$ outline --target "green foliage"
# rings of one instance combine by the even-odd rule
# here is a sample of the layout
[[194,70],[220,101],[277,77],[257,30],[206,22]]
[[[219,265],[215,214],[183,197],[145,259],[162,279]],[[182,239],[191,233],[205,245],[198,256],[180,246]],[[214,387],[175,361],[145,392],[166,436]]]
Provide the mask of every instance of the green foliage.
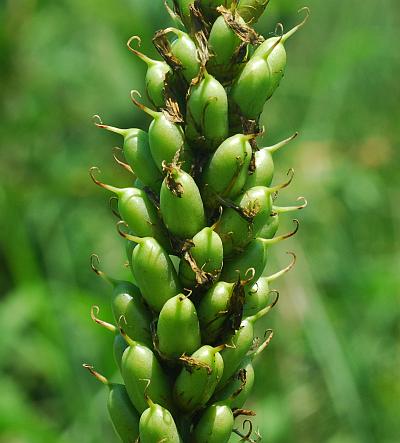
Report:
[[[400,393],[395,346],[398,342],[398,276],[396,261],[399,241],[397,200],[399,181],[397,171],[399,133],[398,80],[399,61],[389,43],[399,39],[395,18],[398,5],[392,0],[380,4],[356,0],[349,9],[333,1],[309,1],[313,16],[304,30],[287,44],[291,59],[284,85],[264,110],[263,119],[267,131],[262,145],[271,145],[293,131],[293,121],[301,136],[297,145],[276,154],[276,172],[281,178],[288,166],[296,166],[296,189],[301,189],[311,203],[302,216],[302,235],[292,245],[299,257],[297,269],[275,286],[283,290],[279,310],[267,321],[277,331],[267,357],[255,362],[257,376],[251,406],[257,410],[261,432],[269,442],[394,442],[398,439],[397,400]],[[23,2],[7,1],[0,11],[0,46],[1,74],[0,104],[2,150],[0,204],[3,225],[0,233],[1,287],[0,319],[3,330],[0,351],[2,394],[0,400],[0,442],[74,442],[117,441],[108,421],[106,406],[107,390],[89,381],[80,364],[89,360],[109,376],[116,369],[111,350],[113,336],[93,327],[87,307],[100,304],[103,318],[113,318],[109,307],[109,289],[91,275],[88,264],[88,250],[100,253],[103,268],[124,280],[130,273],[121,266],[125,259],[122,245],[115,241],[112,217],[104,206],[104,196],[88,182],[84,170],[96,160],[110,182],[122,186],[130,185],[117,168],[111,173],[104,135],[91,129],[89,118],[99,111],[106,122],[117,122],[123,127],[145,127],[145,117],[132,110],[126,91],[133,88],[144,90],[145,65],[135,61],[122,44],[133,32],[143,37],[142,51],[155,58],[156,54],[150,43],[152,34],[170,21],[158,2],[124,1],[117,5],[105,1]],[[257,26],[260,33],[278,22],[295,24],[293,1],[272,2]],[[289,190],[286,196],[288,203],[298,197]],[[116,143],[115,136],[109,134],[109,146]],[[284,246],[273,257],[283,257]],[[287,264],[274,261],[276,269]]]

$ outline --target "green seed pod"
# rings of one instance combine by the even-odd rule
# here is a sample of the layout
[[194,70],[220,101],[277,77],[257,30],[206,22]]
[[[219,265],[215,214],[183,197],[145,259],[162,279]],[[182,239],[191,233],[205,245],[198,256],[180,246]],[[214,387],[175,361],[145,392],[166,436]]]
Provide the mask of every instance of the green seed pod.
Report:
[[[136,339],[143,343],[150,345],[152,344],[152,339],[150,331],[150,325],[152,318],[149,311],[145,306],[140,292],[138,288],[130,282],[117,280],[109,277],[95,266],[95,260],[98,260],[98,256],[92,253],[91,260],[91,266],[93,271],[113,286],[112,302],[111,302],[113,315],[116,323],[119,324],[122,317],[124,320],[124,328],[127,335],[133,339]],[[96,319],[92,316],[93,320],[99,323]],[[113,327],[113,331],[115,332],[115,327]]]
[[221,352],[221,356],[224,362],[224,371],[217,388],[217,392],[224,387],[229,379],[236,373],[240,364],[252,346],[254,337],[254,325],[256,321],[263,317],[274,307],[278,300],[280,294],[276,293],[277,295],[274,301],[256,314],[243,320],[238,330],[230,334],[226,341],[226,347]]
[[131,93],[131,98],[134,104],[143,111],[150,115],[153,119],[149,127],[148,134],[151,154],[158,169],[162,172],[164,163],[171,163],[179,153],[179,159],[182,163],[184,169],[190,170],[193,160],[193,156],[191,150],[185,143],[184,134],[182,128],[171,120],[166,111],[155,111],[149,108],[137,101],[133,94],[138,92],[133,90]]
[[193,432],[195,443],[228,443],[234,426],[234,418],[231,407],[224,402],[215,403],[210,406],[208,406],[202,414],[199,421],[195,426]]
[[223,347],[213,347],[206,345],[200,348],[189,357],[180,357],[186,366],[182,369],[175,382],[173,389],[174,400],[180,409],[186,412],[191,412],[199,409],[206,404],[212,395],[222,375],[223,367],[223,363],[219,352]]
[[246,181],[252,154],[251,146],[249,142],[255,135],[249,135],[237,134],[230,137],[223,142],[212,155],[207,165],[205,166],[202,177],[202,191],[207,204],[211,206],[215,205],[216,196],[227,198],[234,198],[239,194]]
[[167,175],[162,184],[160,195],[160,209],[165,224],[171,234],[179,238],[186,239],[190,239],[204,227],[206,223],[202,199],[197,185],[192,177],[174,164],[165,165]]
[[288,252],[288,254],[292,255],[292,262],[288,266],[281,270],[271,275],[264,277],[260,277],[253,286],[246,291],[245,302],[243,308],[243,316],[248,317],[256,314],[267,306],[269,302],[271,292],[269,285],[270,282],[275,280],[284,274],[292,269],[295,264],[296,260],[296,255],[292,252]]
[[271,68],[268,62],[268,57],[280,41],[280,36],[274,45],[266,53],[261,56],[252,56],[243,69],[237,78],[231,90],[231,98],[232,102],[237,108],[242,116],[248,119],[257,120],[262,112],[266,101],[271,97],[275,89],[274,84],[274,79]]
[[160,312],[165,302],[181,292],[181,286],[176,271],[169,255],[155,239],[149,237],[141,238],[124,233],[119,230],[120,235],[137,243],[132,255],[132,262],[133,274],[143,297],[150,307],[156,312]]
[[144,185],[149,187],[154,192],[158,193],[160,189],[162,180],[162,175],[159,170],[158,170],[151,154],[149,143],[148,134],[144,131],[135,128],[127,129],[122,129],[107,125],[102,124],[100,119],[100,123],[95,122],[96,126],[118,134],[122,135],[124,139],[123,150],[127,163],[131,166],[132,170]]
[[193,237],[192,241],[193,245],[183,256],[179,265],[179,278],[182,284],[186,288],[193,288],[196,286],[206,285],[218,278],[222,268],[223,260],[223,248],[221,239],[218,234],[214,231],[212,227],[205,227]]
[[217,8],[220,6],[225,6],[223,7],[228,8],[232,5],[233,1],[234,0],[199,0],[199,4],[202,11],[206,16],[209,20],[213,21],[217,16],[218,18],[218,13]]
[[[208,44],[211,56],[207,64],[207,70],[220,81],[228,81],[234,78],[240,66],[239,62],[241,61],[243,57],[239,50],[242,41],[234,30],[227,23],[224,17],[220,16],[216,20],[212,26],[208,40]],[[233,16],[239,25],[245,25],[243,19],[239,16]]]
[[240,0],[238,6],[238,12],[245,21],[246,23],[251,24],[255,24],[261,16],[265,10],[270,0]]
[[211,343],[217,339],[222,329],[229,311],[229,305],[234,289],[236,283],[227,283],[222,281],[218,281],[202,296],[198,308],[198,314],[203,341]]
[[200,331],[198,318],[195,307],[189,298],[182,294],[178,295],[168,300],[164,305],[159,315],[157,326],[158,348],[162,355],[171,359],[177,358],[185,354],[191,354],[197,350],[201,345]]
[[228,104],[226,92],[224,88],[214,77],[204,70],[204,76],[199,83],[191,87],[189,97],[187,102],[186,135],[188,141],[194,143],[200,148],[206,151],[214,151],[217,146],[228,136]]
[[173,33],[177,38],[170,44],[170,51],[172,55],[180,64],[182,74],[185,80],[190,84],[192,80],[198,76],[200,69],[200,63],[196,46],[194,42],[187,33],[172,27],[170,27],[161,32],[164,36],[169,33]]
[[165,247],[169,248],[170,244],[165,230],[154,206],[147,195],[145,191],[135,188],[119,188],[102,183],[94,177],[93,172],[99,168],[93,167],[90,170],[90,175],[95,184],[116,194],[118,198],[118,210],[122,218],[136,236],[145,237],[153,237]]
[[299,10],[298,12],[305,11],[306,15],[303,21],[286,33],[281,37],[272,37],[263,42],[255,51],[252,58],[262,57],[263,58],[267,57],[267,61],[271,71],[271,95],[277,88],[284,74],[287,59],[286,56],[286,51],[283,44],[304,25],[309,16],[309,9],[306,7]]
[[169,379],[163,370],[155,355],[150,348],[136,341],[132,340],[122,332],[129,346],[123,353],[121,367],[121,372],[130,400],[141,415],[147,408],[146,395],[150,396],[161,405],[173,411],[171,395],[171,387]]
[[225,387],[216,393],[211,401],[224,401],[230,397],[234,396],[231,405],[232,408],[242,408],[252,390],[255,381],[254,370],[251,356],[246,356],[240,364],[236,374],[225,386]]
[[224,388],[215,393],[211,401],[214,402],[224,402],[229,404],[232,409],[237,408],[242,408],[250,394],[254,385],[255,375],[253,365],[254,360],[269,344],[273,336],[273,332],[268,329],[269,334],[264,341],[258,348],[257,350],[246,356],[244,358],[241,362],[235,375],[227,383]]
[[160,405],[152,402],[149,397],[147,397],[148,407],[143,413],[140,418],[139,426],[140,440],[141,443],[183,443],[180,437],[173,418],[170,412]]
[[107,405],[110,417],[114,427],[115,431],[122,441],[124,443],[133,443],[139,436],[139,416],[132,404],[127,393],[125,386],[121,384],[110,383],[106,378],[94,370],[92,366],[85,364],[82,366],[90,371],[90,373],[109,388],[109,393]]
[[191,28],[191,19],[189,6],[194,4],[195,0],[173,0],[174,8],[177,14],[181,17],[182,21],[187,29],[190,30]]
[[257,186],[249,189],[235,200],[233,206],[225,209],[220,219],[217,223],[216,230],[222,239],[224,250],[224,256],[229,256],[233,254],[242,252],[243,250],[251,240],[258,236],[259,231],[263,228],[274,208],[272,199],[272,195],[279,190],[288,186],[291,182],[293,177],[293,172],[288,181],[282,184],[273,187]]
[[269,217],[264,225],[259,232],[258,235],[261,238],[270,239],[274,237],[279,227],[279,213],[275,213]]
[[113,345],[113,349],[114,359],[120,371],[121,371],[122,356],[124,352],[128,345],[127,344],[125,340],[122,336],[121,334],[116,334],[114,340]]
[[272,146],[266,147],[261,149],[255,153],[255,169],[253,173],[247,177],[243,190],[249,189],[255,186],[270,186],[273,177],[274,171],[274,165],[273,158],[272,154],[282,147],[288,144],[292,140],[297,137],[298,133],[297,132],[290,137]]
[[255,281],[260,277],[266,265],[268,256],[268,249],[271,245],[279,242],[292,236],[297,232],[299,224],[298,220],[293,220],[296,224],[296,228],[290,233],[269,239],[257,238],[251,241],[243,253],[235,257],[225,260],[223,269],[221,275],[221,279],[227,282],[234,282],[238,279],[238,274],[242,276],[245,275],[248,269],[254,268],[255,272],[253,277]]
[[164,61],[154,60],[142,53],[132,47],[131,44],[133,40],[137,40],[140,46],[141,41],[138,36],[132,36],[127,43],[129,50],[139,57],[143,61],[147,64],[148,68],[145,78],[146,87],[146,91],[149,99],[156,108],[160,108],[165,107],[165,86],[168,76],[172,74],[172,71],[168,64]]
[[236,330],[240,326],[246,294],[244,288],[253,278],[252,269],[249,276],[246,280],[238,280],[234,283],[228,283],[220,281],[215,284],[202,296],[198,306],[198,313],[201,329],[203,342],[210,343],[217,341],[219,337],[228,331]]

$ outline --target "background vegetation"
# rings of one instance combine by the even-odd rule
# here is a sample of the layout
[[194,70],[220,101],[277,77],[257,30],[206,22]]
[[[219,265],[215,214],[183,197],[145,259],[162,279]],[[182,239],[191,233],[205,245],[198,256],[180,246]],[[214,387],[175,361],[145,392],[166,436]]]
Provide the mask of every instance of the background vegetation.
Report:
[[[306,0],[313,13],[309,22],[287,45],[289,60],[285,80],[264,111],[265,143],[273,143],[299,129],[301,137],[277,155],[278,179],[293,165],[297,172],[291,188],[280,195],[280,203],[291,203],[299,194],[308,197],[309,207],[300,214],[301,229],[297,237],[274,249],[271,271],[287,262],[286,250],[295,250],[299,257],[297,268],[276,285],[281,292],[280,304],[259,329],[271,327],[277,332],[268,350],[257,363],[257,384],[251,404],[257,411],[256,422],[266,442],[390,443],[399,442],[400,355],[399,350],[399,287],[400,199],[398,166],[400,129],[399,57],[395,42],[399,40],[399,6],[396,0],[355,0],[349,2]],[[127,94],[132,87],[143,91],[144,65],[125,49],[125,42],[132,33],[142,36],[144,51],[156,55],[150,43],[154,31],[170,23],[161,1],[121,0],[111,2],[104,0],[5,0],[0,10],[0,119],[1,123],[0,202],[1,225],[0,236],[0,326],[0,443],[87,443],[116,440],[106,415],[106,391],[81,368],[82,362],[89,362],[109,377],[116,373],[111,350],[112,336],[91,322],[88,309],[94,304],[101,306],[103,318],[111,319],[108,307],[109,288],[89,270],[89,254],[94,251],[100,255],[103,269],[115,276],[125,276],[123,242],[116,236],[115,221],[107,206],[108,195],[91,184],[86,171],[92,164],[102,168],[104,180],[121,185],[129,183],[129,176],[112,161],[111,147],[122,142],[115,136],[95,129],[90,122],[91,114],[100,113],[104,121],[124,127],[135,126],[145,128],[150,121],[131,104]],[[273,0],[258,29],[265,34],[272,31],[279,20],[288,28],[298,21],[296,10],[304,4],[287,0]]]

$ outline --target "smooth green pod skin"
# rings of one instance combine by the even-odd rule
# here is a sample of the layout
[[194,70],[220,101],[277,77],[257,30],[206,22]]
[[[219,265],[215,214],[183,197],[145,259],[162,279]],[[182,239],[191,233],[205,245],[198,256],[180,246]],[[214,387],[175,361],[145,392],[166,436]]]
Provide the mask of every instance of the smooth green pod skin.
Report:
[[[246,372],[246,381],[243,387],[240,379],[236,376],[227,383],[224,388],[215,393],[212,399],[213,402],[232,400],[229,401],[231,408],[242,408],[251,393],[253,386],[254,386],[255,376],[254,370],[252,362],[253,360],[251,356],[246,356],[240,364],[238,370],[235,372],[238,373],[243,368]],[[242,389],[238,395],[234,396],[234,395],[242,386]]]
[[248,119],[254,120],[258,119],[263,110],[266,101],[270,98],[274,91],[273,87],[272,72],[267,60],[262,57],[255,57],[253,56],[246,64],[234,84],[231,91],[231,98],[233,102],[238,108],[241,114]]
[[130,51],[140,58],[144,62],[145,62],[148,68],[145,77],[146,90],[148,97],[152,104],[158,108],[165,107],[165,83],[168,75],[172,74],[172,70],[166,62],[152,59],[131,46],[131,42],[134,40],[138,40],[140,44],[140,38],[133,36],[128,40],[127,45]]
[[132,443],[139,437],[139,416],[132,404],[127,393],[125,386],[121,384],[109,384],[110,389],[107,406],[115,431],[121,439],[123,443]]
[[[235,53],[241,42],[240,38],[237,35],[226,23],[223,17],[219,16],[215,21],[211,29],[208,41],[209,48],[212,53],[212,55],[207,64],[207,70],[219,80],[223,80],[228,77],[232,78],[235,74],[233,67],[235,60],[233,60]],[[238,21],[243,21],[240,17]]]
[[189,147],[185,144],[185,140],[182,128],[173,122],[169,120],[163,112],[153,113],[154,119],[150,125],[148,133],[149,133],[150,150],[155,163],[159,170],[163,171],[163,162],[171,164],[178,150],[182,149],[180,159],[183,163],[183,168],[189,170],[193,161],[193,156]]
[[145,131],[135,128],[127,129],[123,129],[101,124],[96,124],[97,126],[122,135],[124,139],[123,150],[126,161],[131,167],[136,176],[147,186],[157,193],[159,192],[162,181],[162,174],[157,168],[150,151],[148,135]]
[[178,295],[168,300],[164,305],[159,315],[157,326],[158,346],[159,350],[163,356],[172,359],[177,358],[184,354],[188,355],[194,353],[201,345],[200,331],[198,318],[195,306],[187,297],[182,294]]
[[250,349],[253,341],[254,336],[253,317],[243,320],[239,329],[227,339],[226,344],[230,345],[221,351],[221,356],[224,362],[224,372],[218,386],[217,390],[221,389],[237,370],[240,363]]
[[[128,348],[124,352],[121,365],[121,372],[130,400],[141,415],[147,408],[147,404],[145,398],[145,394],[164,407],[173,410],[171,395],[171,389],[170,382],[153,352],[146,346],[135,341],[131,341]],[[150,383],[145,381],[150,379]]]
[[132,256],[132,264],[134,276],[143,297],[151,308],[156,312],[160,312],[165,302],[181,292],[181,286],[176,271],[168,254],[156,240],[149,237],[137,239],[139,244],[135,247]]
[[[192,238],[194,245],[189,251],[199,268],[206,272],[211,274],[218,278],[222,268],[223,262],[223,245],[220,237],[211,227],[205,227]],[[180,280],[185,288],[193,288],[197,285],[196,275],[189,264],[185,259],[181,259],[179,266],[179,271],[178,275]]]
[[[160,405],[151,402],[149,407],[145,410],[140,418],[139,426],[140,440],[141,443],[182,443],[182,442],[177,429],[173,418],[170,412]],[[133,441],[129,443],[133,443]]]
[[250,24],[255,24],[261,16],[265,10],[270,0],[240,0],[238,6],[238,11],[242,18],[244,19],[246,23]]
[[221,279],[228,282],[233,282],[237,281],[238,273],[242,276],[244,276],[249,268],[254,268],[255,272],[253,279],[253,281],[257,280],[261,275],[267,262],[267,246],[264,239],[257,238],[251,241],[243,253],[235,257],[225,260],[223,269],[221,273]]
[[[172,165],[169,169],[168,175],[164,180],[161,188],[160,197],[160,209],[165,224],[171,234],[179,238],[186,239],[190,239],[204,227],[206,222],[202,199],[196,183],[192,177],[187,173]],[[181,190],[180,196],[175,195],[168,187],[170,178],[178,185]]]
[[217,146],[228,136],[229,127],[228,120],[228,102],[226,92],[223,86],[211,75],[205,70],[203,79],[196,85],[191,88],[189,98],[187,102],[187,116],[186,120],[187,124],[185,133],[189,142],[193,142],[206,151],[214,151]]
[[184,32],[174,28],[169,28],[170,32],[173,32],[177,37],[171,44],[171,51],[174,56],[179,60],[182,65],[182,74],[185,79],[189,84],[198,74],[200,70],[200,62],[197,55],[197,49],[195,44],[188,34]]
[[225,140],[217,149],[213,154],[204,169],[202,177],[202,190],[207,203],[213,205],[215,202],[213,198],[217,193],[220,197],[231,198],[236,197],[240,192],[246,181],[252,154],[252,150],[249,141],[253,136],[237,134]]
[[254,214],[251,221],[246,220],[235,210],[231,208],[225,208],[216,229],[222,240],[224,247],[224,255],[228,256],[242,251],[253,238],[257,237],[259,232],[264,226],[272,211],[272,205],[271,190],[263,186],[257,186],[249,189],[235,200],[235,204],[243,210],[253,210]]
[[228,443],[230,436],[231,436],[234,424],[234,417],[230,406],[223,402],[217,403],[210,406],[203,412],[199,421],[196,425],[193,432],[195,443]]
[[211,397],[222,375],[223,367],[223,362],[217,348],[206,345],[198,349],[191,357],[196,360],[207,365],[211,368],[211,373],[208,372],[206,367],[194,367],[189,369],[183,368],[176,380],[173,389],[173,396],[175,404],[183,411],[188,412],[192,412],[204,406]]
[[270,216],[265,223],[261,230],[259,231],[258,236],[261,238],[268,239],[272,239],[275,235],[279,227],[279,214],[275,214]]
[[98,168],[92,167],[90,170],[90,175],[94,183],[103,188],[114,193],[118,198],[118,212],[134,235],[141,237],[153,237],[165,247],[170,249],[170,243],[167,236],[165,228],[159,218],[155,207],[150,200],[145,191],[133,187],[129,188],[119,188],[99,182],[94,176],[92,172]]
[[143,303],[141,294],[138,288],[130,282],[120,281],[114,287],[112,298],[112,308],[114,319],[118,325],[121,321],[122,316],[124,319],[124,329],[127,335],[134,340],[138,340],[146,344],[151,345],[152,341],[150,330],[150,325],[152,318],[149,312]]
[[113,349],[114,359],[120,371],[121,371],[122,356],[124,352],[128,345],[127,344],[125,340],[122,336],[121,334],[118,334],[114,336]]
[[223,7],[228,8],[232,5],[232,0],[200,0],[199,3],[202,11],[206,16],[208,18],[212,20],[218,17],[218,11],[216,10],[218,6],[225,6]]
[[240,328],[233,333],[229,335],[226,342],[227,346],[221,351],[221,356],[224,362],[224,371],[216,391],[220,390],[226,385],[228,381],[235,373],[238,369],[242,361],[251,348],[254,336],[254,323],[268,313],[272,309],[273,305],[268,305],[256,314],[245,319],[241,323]]
[[246,293],[245,302],[243,308],[243,317],[248,317],[256,314],[267,306],[269,302],[270,298],[269,280],[268,277],[260,277],[257,281]]
[[215,341],[220,333],[226,318],[226,312],[228,309],[234,287],[234,283],[228,283],[221,281],[219,281],[212,286],[202,297],[197,310],[200,324],[203,342],[207,343],[211,343]]
[[261,149],[255,153],[255,170],[252,174],[247,177],[243,190],[249,189],[255,186],[264,186],[268,187],[271,183],[273,178],[274,170],[274,164],[273,159],[271,153],[267,147]]

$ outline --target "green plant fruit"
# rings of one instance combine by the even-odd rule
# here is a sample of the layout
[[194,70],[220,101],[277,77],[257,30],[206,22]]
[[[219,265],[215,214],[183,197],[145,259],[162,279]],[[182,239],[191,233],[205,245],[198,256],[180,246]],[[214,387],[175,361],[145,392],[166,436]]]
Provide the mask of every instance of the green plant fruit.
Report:
[[199,422],[195,425],[193,433],[194,435],[195,443],[228,443],[234,426],[234,417],[230,406],[223,402],[219,402],[207,407],[201,416]]
[[291,263],[283,269],[271,275],[267,276],[260,277],[255,283],[252,287],[247,289],[243,309],[243,316],[248,317],[256,314],[267,306],[270,300],[270,296],[271,292],[270,287],[270,283],[278,278],[287,272],[292,269],[296,261],[296,255],[290,251],[288,254],[292,255],[293,258]]
[[[236,282],[239,274],[242,278],[245,276],[249,269],[254,269],[253,278],[255,282],[261,275],[267,263],[268,253],[269,246],[291,237],[297,232],[299,224],[297,220],[294,220],[296,227],[293,231],[287,234],[268,239],[260,238],[259,237],[251,241],[242,254],[225,260],[223,269],[221,273],[221,279],[227,282]],[[250,286],[250,281],[246,284]]]
[[204,151],[214,151],[219,144],[228,136],[229,125],[228,124],[228,102],[226,92],[223,86],[211,75],[205,69],[203,78],[195,85],[191,87],[187,103],[186,126],[185,134],[188,140]]
[[119,369],[121,371],[122,356],[124,352],[128,345],[127,344],[125,340],[121,334],[118,334],[114,336],[113,349],[114,359]]
[[176,405],[183,411],[188,412],[192,412],[199,409],[204,406],[211,397],[222,375],[223,368],[223,364],[220,353],[221,347],[214,348],[208,345],[204,345],[192,354],[190,358],[186,358],[185,366],[178,375],[173,388],[173,397]]
[[166,111],[155,111],[140,103],[132,94],[136,91],[132,91],[131,98],[135,105],[153,118],[148,130],[148,135],[151,154],[154,161],[160,172],[163,171],[163,164],[172,162],[177,155],[184,169],[190,170],[193,162],[193,155],[189,147],[185,142],[184,134],[182,128],[171,120],[171,118]]
[[143,413],[140,418],[139,426],[140,440],[141,443],[182,443],[182,442],[173,418],[170,412],[165,408],[158,404],[153,403],[149,398],[148,400],[149,406]]
[[241,195],[234,201],[236,208],[225,208],[219,222],[216,227],[216,231],[220,236],[222,240],[224,249],[224,255],[228,256],[242,252],[249,242],[257,236],[259,231],[263,228],[266,219],[270,216],[272,209],[272,199],[273,189],[262,186],[257,186],[247,190],[244,194]]
[[130,443],[136,440],[139,435],[139,416],[132,404],[127,393],[125,386],[121,384],[112,384],[110,390],[107,406],[115,431],[121,439],[123,443]]
[[195,44],[188,34],[175,28],[169,28],[165,31],[175,34],[176,38],[171,44],[171,52],[176,59],[178,59],[182,67],[182,74],[186,81],[190,84],[193,79],[199,74],[200,68],[200,62],[197,53],[197,49]]
[[195,287],[209,284],[218,278],[222,268],[223,262],[223,245],[220,237],[211,227],[205,227],[193,237],[192,242],[193,246],[185,253],[179,264],[179,278],[183,286],[190,289]]
[[152,59],[131,46],[132,40],[137,40],[140,45],[141,39],[136,36],[132,36],[127,43],[129,50],[141,59],[148,67],[145,78],[146,90],[149,99],[156,108],[161,108],[165,106],[165,87],[168,76],[172,74],[172,70],[166,62]]
[[255,378],[254,370],[251,356],[245,356],[241,362],[233,378],[228,381],[224,388],[215,393],[212,399],[213,402],[224,401],[229,401],[230,408],[242,408],[251,393],[254,384]]
[[120,215],[134,235],[141,237],[153,237],[165,247],[169,248],[169,241],[164,227],[157,213],[156,209],[150,200],[145,191],[135,188],[119,188],[102,183],[95,178],[93,174],[97,168],[93,167],[90,170],[90,175],[93,181],[99,186],[114,193],[118,198],[118,211]]
[[[238,50],[241,44],[241,40],[233,30],[226,22],[223,16],[219,16],[212,26],[208,40],[208,44],[211,56],[207,63],[207,70],[220,81],[229,81],[234,77],[240,67],[240,62],[243,58]],[[238,20],[239,24],[244,24],[243,19],[239,16],[234,17]]]
[[157,326],[158,348],[162,355],[168,358],[173,359],[180,357],[184,354],[189,355],[195,352],[201,345],[200,329],[196,309],[191,300],[182,294],[178,295],[168,300],[164,305],[159,315]]
[[96,123],[96,126],[121,135],[124,139],[123,150],[127,163],[131,166],[132,170],[144,185],[149,187],[152,191],[158,193],[160,189],[162,181],[162,176],[155,163],[151,154],[148,135],[145,131],[136,128],[126,129],[122,129],[100,123]]
[[203,172],[202,179],[202,192],[207,205],[212,206],[216,204],[216,196],[227,198],[234,198],[239,194],[246,181],[252,154],[251,146],[249,142],[254,136],[250,135],[237,134],[226,139],[217,149],[212,155]]
[[238,12],[245,21],[246,23],[251,24],[255,24],[261,16],[265,10],[270,0],[240,0],[238,6]]
[[217,8],[220,6],[225,6],[223,7],[228,8],[232,5],[233,1],[234,0],[199,0],[199,5],[202,11],[208,19],[212,21],[213,20],[217,17],[218,17],[218,13]]
[[151,396],[156,402],[172,411],[173,409],[173,403],[171,397],[171,385],[168,377],[163,370],[155,355],[150,348],[138,342],[128,339],[129,346],[123,353],[121,365],[121,372],[130,400],[141,415],[147,408],[146,398],[145,395]]
[[263,186],[270,187],[274,173],[273,153],[290,142],[292,140],[299,134],[297,132],[290,137],[272,146],[265,147],[261,149],[255,153],[255,168],[254,172],[247,177],[243,190],[249,189],[255,186]]
[[109,382],[109,380],[99,373],[95,371],[93,367],[85,363],[83,367],[87,369],[96,379],[104,384],[109,388],[109,392],[107,406],[110,417],[115,431],[123,443],[130,443],[135,441],[139,436],[139,416],[131,402],[124,385]]
[[160,312],[165,302],[181,292],[181,285],[178,278],[177,273],[169,255],[155,239],[150,237],[140,238],[125,234],[126,238],[130,239],[138,243],[133,252],[132,257],[132,262],[133,274],[143,297],[150,307],[156,312]]
[[274,215],[270,215],[268,219],[266,221],[264,225],[259,232],[258,235],[260,238],[269,239],[273,238],[276,234],[277,231],[279,227],[279,215],[280,214],[276,213]]
[[182,239],[190,239],[204,227],[206,223],[202,199],[196,183],[190,175],[176,166],[172,165],[167,165],[167,175],[162,184],[160,195],[160,209],[165,224],[171,234]]
[[127,335],[133,339],[138,340],[143,343],[151,345],[152,341],[150,330],[150,323],[152,318],[150,313],[144,304],[140,291],[135,285],[127,281],[123,281],[111,278],[95,267],[95,258],[98,262],[98,257],[93,254],[91,258],[91,266],[94,272],[112,285],[113,289],[111,300],[111,305],[114,318],[116,323],[120,324],[123,318],[124,329]]
[[227,317],[229,310],[229,306],[233,291],[234,291],[235,283],[228,283],[221,281],[217,281],[201,298],[198,308],[198,314],[201,330],[203,342],[208,343],[212,343],[217,339],[221,332]]

